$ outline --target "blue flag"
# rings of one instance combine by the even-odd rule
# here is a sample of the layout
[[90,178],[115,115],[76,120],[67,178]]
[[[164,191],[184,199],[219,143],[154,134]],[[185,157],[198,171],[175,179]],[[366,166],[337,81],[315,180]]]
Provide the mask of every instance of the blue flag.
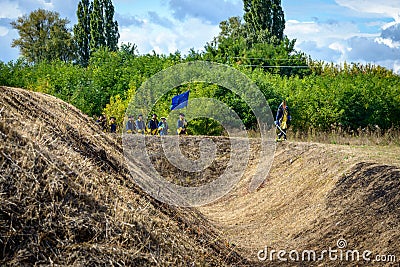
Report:
[[172,110],[179,109],[186,107],[187,107],[188,103],[189,94],[190,90],[186,91],[186,92],[179,95],[173,97],[172,100],[172,104],[170,109]]

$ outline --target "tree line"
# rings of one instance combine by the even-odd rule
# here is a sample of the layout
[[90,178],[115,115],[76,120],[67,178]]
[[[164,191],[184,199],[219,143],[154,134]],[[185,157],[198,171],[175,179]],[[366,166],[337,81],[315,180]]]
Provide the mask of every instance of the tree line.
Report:
[[[306,132],[311,129],[328,132],[333,127],[341,127],[346,130],[377,126],[381,129],[400,128],[400,77],[387,69],[377,66],[353,64],[338,66],[318,62],[314,62],[310,69],[311,74],[303,76],[288,76],[267,72],[262,68],[255,68],[232,64],[232,66],[247,75],[260,89],[265,96],[273,113],[284,98],[290,106],[293,119],[292,124],[294,130]],[[178,53],[167,55],[150,54],[140,55],[131,52],[132,46],[112,52],[104,48],[93,53],[86,68],[70,62],[59,61],[38,63],[33,65],[21,60],[7,63],[0,62],[0,84],[24,88],[53,95],[74,105],[90,116],[97,116],[105,112],[108,117],[115,116],[118,123],[122,125],[126,109],[130,100],[142,83],[159,71],[179,63],[194,61],[192,57],[182,55]],[[256,128],[256,119],[246,104],[237,96],[225,88],[214,85],[196,83],[174,89],[159,102],[153,112],[167,117],[172,96],[191,90],[190,98],[203,97],[215,98],[225,103],[237,112],[248,129]],[[209,120],[196,122],[194,133],[206,133],[220,128],[216,123]],[[197,54],[201,59],[207,55]]]
[[[200,51],[191,50],[184,56],[178,51],[169,55],[152,53],[138,54],[136,45],[128,43],[118,46],[118,23],[113,19],[114,11],[111,1],[103,0],[80,0],[77,10],[78,23],[68,32],[66,19],[56,22],[57,15],[51,12],[46,15],[54,17],[39,36],[48,36],[42,40],[54,38],[69,41],[65,42],[54,40],[44,46],[34,45],[25,51],[20,45],[22,58],[8,63],[0,62],[0,84],[24,88],[54,95],[74,105],[90,116],[98,116],[104,112],[108,117],[115,116],[118,124],[122,125],[129,101],[143,82],[161,70],[180,63],[198,60],[211,61],[229,65],[243,72],[260,88],[274,113],[282,100],[286,99],[291,109],[293,130],[304,132],[314,129],[320,131],[327,131],[338,127],[350,131],[360,128],[372,127],[384,130],[400,127],[400,77],[391,71],[379,66],[347,63],[340,66],[312,60],[308,55],[294,49],[295,40],[290,40],[283,33],[285,25],[284,14],[279,0],[244,0],[244,18],[233,17],[221,22],[219,35],[205,45],[204,50]],[[191,98],[200,97],[215,98],[225,103],[238,113],[247,129],[256,129],[257,122],[254,115],[244,101],[228,90],[219,86],[201,83],[196,83],[176,88],[158,102],[153,112],[163,116],[168,116],[171,97],[191,88]],[[203,119],[189,122],[189,132],[196,134],[220,134],[223,130],[218,123],[209,119]],[[15,22],[16,26],[30,20],[28,16],[24,16]],[[51,44],[56,46],[61,50],[46,51]],[[39,15],[45,11],[35,12],[30,15]],[[53,30],[47,26],[58,24]],[[23,31],[19,34],[22,41]],[[45,13],[38,17],[46,17]]]
[[61,19],[59,13],[42,9],[38,9],[32,12],[28,15],[24,15],[11,23],[12,27],[18,31],[19,35],[19,39],[14,39],[11,46],[19,48],[21,53],[25,60],[31,63],[38,63],[44,61],[50,62],[56,60],[60,60],[66,62],[75,62],[83,66],[87,66],[90,58],[90,54],[102,47],[107,47],[110,51],[114,51],[118,50],[119,31],[118,30],[118,22],[114,20],[114,7],[111,0],[82,0],[78,3],[77,12],[77,23],[71,31],[67,26],[70,22],[67,18]]

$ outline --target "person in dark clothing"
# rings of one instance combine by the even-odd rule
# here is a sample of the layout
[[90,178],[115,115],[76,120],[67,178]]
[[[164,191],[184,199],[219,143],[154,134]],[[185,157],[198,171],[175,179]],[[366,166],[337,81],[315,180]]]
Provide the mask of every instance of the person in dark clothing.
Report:
[[179,135],[186,134],[186,130],[187,122],[185,118],[185,115],[182,113],[180,113],[179,116],[179,118],[177,122],[177,134]]
[[99,124],[103,132],[106,132],[107,130],[107,120],[105,115],[103,114],[101,115],[100,115],[96,121],[97,124]]
[[168,135],[168,131],[169,129],[168,124],[165,117],[162,117],[161,120],[158,125],[158,129],[159,133],[161,136],[166,135]]
[[130,116],[129,115],[128,120],[126,124],[126,132],[129,133],[134,133],[136,129],[135,125],[136,127],[135,122],[133,116]]
[[157,119],[157,115],[155,114],[153,114],[151,119],[148,124],[148,130],[151,135],[157,135],[158,133],[158,127],[159,121]]
[[278,109],[276,117],[275,124],[277,128],[277,141],[282,141],[283,136],[283,140],[287,140],[287,130],[289,127],[291,119],[291,117],[288,106],[287,105],[286,100],[283,100],[283,101],[278,108]]
[[143,120],[143,116],[141,114],[138,117],[137,121],[136,119],[136,129],[138,134],[145,134],[146,127],[145,126],[145,122]]
[[110,132],[112,133],[116,133],[117,128],[116,119],[115,117],[110,117]]

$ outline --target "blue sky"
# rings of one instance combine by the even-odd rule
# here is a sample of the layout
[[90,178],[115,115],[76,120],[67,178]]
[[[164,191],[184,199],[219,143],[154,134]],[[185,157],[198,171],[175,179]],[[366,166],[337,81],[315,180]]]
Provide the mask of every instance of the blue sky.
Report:
[[[313,59],[336,63],[349,62],[371,63],[381,65],[391,69],[400,74],[400,0],[387,0],[383,1],[369,0],[282,0],[282,6],[285,13],[286,25],[285,34],[291,39],[297,39],[296,48],[310,55]],[[173,53],[178,50],[185,54],[191,48],[202,50],[206,42],[211,41],[219,32],[218,23],[232,16],[243,16],[242,0],[114,0],[114,4],[116,13],[115,18],[119,21],[120,43],[135,43],[140,53],[147,53],[154,50],[158,53]],[[0,0],[0,60],[6,62],[18,58],[19,52],[17,48],[11,48],[12,39],[18,38],[18,33],[10,27],[10,22],[38,8],[42,8],[59,12],[62,18],[68,18],[73,26],[76,22],[76,9],[78,0]]]

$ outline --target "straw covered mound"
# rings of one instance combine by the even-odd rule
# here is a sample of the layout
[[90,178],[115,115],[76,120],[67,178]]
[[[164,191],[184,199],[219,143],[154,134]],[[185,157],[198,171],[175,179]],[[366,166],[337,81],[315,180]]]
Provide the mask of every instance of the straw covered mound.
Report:
[[20,89],[0,87],[0,265],[74,265],[82,266],[105,265],[113,266],[180,265],[218,265],[247,264],[221,237],[219,232],[194,209],[174,208],[158,202],[144,193],[131,182],[129,172],[125,167],[120,140],[103,133],[93,120],[81,113],[75,108],[53,97]]
[[[223,229],[226,238],[240,248],[242,255],[246,255],[252,263],[258,263],[262,266],[301,266],[325,266],[363,266],[371,262],[364,262],[361,255],[366,249],[372,252],[370,258],[373,262],[377,255],[389,257],[395,255],[397,264],[400,260],[400,147],[356,147],[309,143],[278,143],[271,171],[263,184],[256,192],[250,193],[246,190],[246,177],[230,195],[215,203],[200,208],[203,214]],[[304,250],[313,250],[317,253],[315,263],[289,260],[285,263],[278,260],[276,252],[280,250],[290,251],[295,250],[301,254]],[[359,250],[361,261],[345,260],[330,261],[327,255],[319,261],[322,251],[330,249],[345,253],[349,250]],[[267,247],[269,252],[275,250],[272,260],[259,261],[257,253]],[[393,266],[393,262],[378,263],[374,262],[375,266]],[[341,251],[337,243],[345,240],[347,244]]]
[[[278,144],[271,170],[262,186],[254,192],[248,192],[248,185],[259,159],[260,148],[254,138],[250,147],[251,156],[243,178],[231,192],[216,202],[194,209],[172,207],[154,200],[135,185],[125,164],[120,136],[102,133],[92,119],[82,114],[75,108],[53,97],[20,89],[0,87],[0,265],[18,265],[133,266],[282,266],[280,261],[259,261],[256,254],[266,247],[277,250],[314,250],[318,252],[331,248],[337,249],[337,240],[345,239],[349,250],[369,250],[376,254],[395,255],[400,261],[400,147],[359,147],[290,142]],[[194,186],[206,183],[216,178],[225,170],[230,150],[226,138],[213,138],[217,145],[216,159],[206,172],[191,174],[180,171],[169,163],[162,154],[159,137],[150,137],[151,160],[158,172],[165,174],[165,178],[177,184]],[[363,266],[365,262],[328,261],[317,262],[285,262],[289,266]],[[184,152],[188,158],[197,159],[199,142],[204,141],[202,137],[187,137],[181,140],[187,148]]]

